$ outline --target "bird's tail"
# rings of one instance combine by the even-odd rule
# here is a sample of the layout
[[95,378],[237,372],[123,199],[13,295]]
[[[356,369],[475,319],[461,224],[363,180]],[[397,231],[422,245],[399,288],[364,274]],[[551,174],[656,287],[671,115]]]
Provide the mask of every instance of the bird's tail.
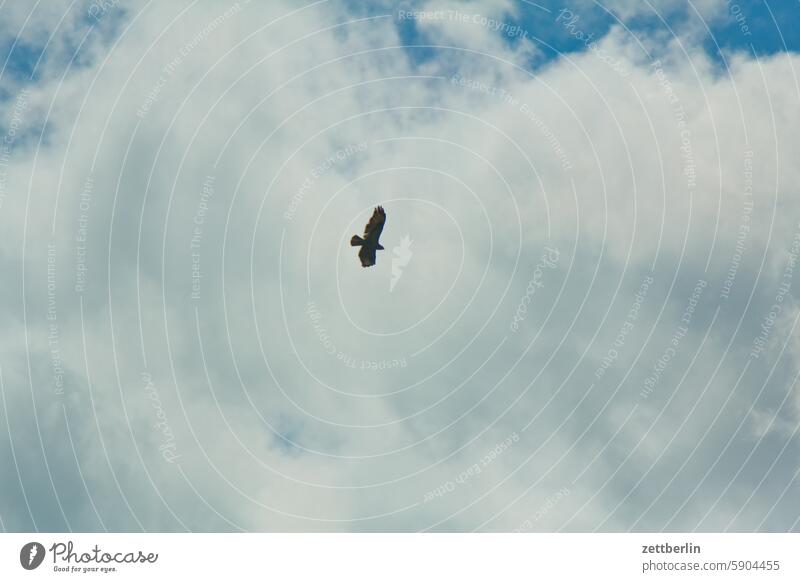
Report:
[[364,242],[364,241],[361,237],[357,235],[353,235],[350,242],[351,246],[362,246]]

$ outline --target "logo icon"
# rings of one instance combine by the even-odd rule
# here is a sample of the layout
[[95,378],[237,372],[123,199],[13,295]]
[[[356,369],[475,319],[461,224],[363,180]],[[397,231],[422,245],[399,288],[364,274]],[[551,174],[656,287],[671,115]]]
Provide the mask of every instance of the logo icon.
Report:
[[20,552],[20,562],[23,568],[27,570],[33,570],[40,566],[45,557],[45,549],[43,545],[37,542],[29,542],[23,546]]
[[411,250],[411,245],[413,241],[407,233],[401,240],[398,246],[393,247],[393,253],[391,269],[390,291],[391,293],[402,275],[402,268],[407,266],[413,254]]

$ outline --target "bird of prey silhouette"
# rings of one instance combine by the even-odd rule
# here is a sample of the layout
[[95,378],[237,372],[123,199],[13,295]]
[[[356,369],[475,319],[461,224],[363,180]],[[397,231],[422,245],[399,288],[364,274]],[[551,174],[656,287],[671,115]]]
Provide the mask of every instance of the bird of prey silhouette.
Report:
[[379,242],[379,238],[383,229],[386,218],[386,214],[382,206],[377,206],[374,210],[373,214],[366,226],[363,238],[357,235],[353,235],[350,242],[351,246],[360,246],[359,256],[363,268],[375,265],[376,261],[376,251],[385,249]]

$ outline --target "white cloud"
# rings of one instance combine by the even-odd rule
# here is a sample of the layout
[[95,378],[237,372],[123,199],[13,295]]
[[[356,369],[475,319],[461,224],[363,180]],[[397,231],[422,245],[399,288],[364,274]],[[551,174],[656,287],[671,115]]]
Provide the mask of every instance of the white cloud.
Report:
[[[420,22],[424,35],[489,55],[446,50],[416,66],[413,53],[400,48],[394,16],[358,21],[339,5],[240,4],[228,17],[222,5],[128,7],[131,26],[96,64],[31,86],[32,128],[48,110],[49,137],[38,150],[30,140],[12,153],[1,241],[11,279],[7,310],[21,310],[23,272],[29,345],[7,350],[2,361],[11,412],[31,415],[24,395],[32,385],[44,416],[43,447],[60,460],[56,488],[72,499],[66,510],[73,527],[97,527],[63,441],[63,401],[88,486],[102,516],[119,493],[97,439],[96,415],[120,486],[145,529],[181,529],[164,504],[190,529],[341,530],[518,528],[527,516],[539,515],[535,529],[689,528],[721,496],[709,524],[726,523],[739,508],[723,492],[732,473],[711,470],[697,500],[686,497],[735,436],[734,463],[746,456],[753,436],[738,429],[761,386],[748,378],[735,392],[738,353],[747,353],[784,261],[772,261],[745,310],[763,254],[790,241],[797,211],[791,189],[799,177],[786,152],[796,151],[794,54],[755,61],[738,54],[728,76],[694,51],[692,69],[676,44],[661,46],[662,76],[617,27],[596,46],[623,62],[629,76],[619,76],[593,50],[560,58],[529,74],[517,67],[537,52],[529,39],[513,42],[476,23]],[[375,269],[361,269],[346,242],[379,202],[389,211],[383,244],[389,249],[407,232],[414,240],[414,258],[390,295],[391,250],[383,252]],[[69,372],[64,398],[53,397],[47,321],[47,243],[56,244],[58,337]],[[651,398],[640,398],[642,383],[670,343],[698,278],[711,281],[686,334]],[[719,297],[742,219],[747,151],[753,150],[754,220],[729,301]],[[561,259],[547,275],[518,334],[508,329],[544,245],[557,246]],[[653,263],[655,281],[627,340],[604,378],[594,377]],[[158,455],[162,439],[141,376],[150,373],[181,457],[179,470]],[[513,432],[521,440],[442,498],[425,502],[425,493],[454,480]],[[312,179],[289,221],[283,215],[310,173],[339,149],[366,141],[367,147]],[[80,213],[87,214],[87,282],[83,300],[73,291]],[[504,2],[458,6],[500,20],[514,18],[514,5]],[[771,505],[759,500],[738,518],[743,527],[758,525]],[[306,312],[314,300],[333,353]],[[199,226],[196,222],[207,175],[215,178]],[[15,529],[31,528],[23,512],[5,508]],[[360,366],[402,359],[408,365],[377,372]],[[542,515],[543,504],[564,486],[571,493]],[[190,299],[194,264],[200,268],[200,300]],[[90,206],[79,205],[88,175],[94,180]],[[126,514],[109,527],[135,530],[137,520]],[[18,365],[28,351],[35,373]],[[760,359],[750,365],[754,375],[765,371]],[[719,305],[715,328],[700,346]]]

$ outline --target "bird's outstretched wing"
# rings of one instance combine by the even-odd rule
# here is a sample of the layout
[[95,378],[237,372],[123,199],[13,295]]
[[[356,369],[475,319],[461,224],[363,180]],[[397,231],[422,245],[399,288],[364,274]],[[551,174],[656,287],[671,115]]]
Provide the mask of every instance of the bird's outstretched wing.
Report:
[[377,244],[386,219],[386,215],[382,206],[377,206],[374,211],[372,216],[366,226],[364,233],[364,239],[374,241]]
[[376,246],[362,246],[359,252],[359,258],[360,258],[362,267],[367,267],[375,265],[376,261]]

